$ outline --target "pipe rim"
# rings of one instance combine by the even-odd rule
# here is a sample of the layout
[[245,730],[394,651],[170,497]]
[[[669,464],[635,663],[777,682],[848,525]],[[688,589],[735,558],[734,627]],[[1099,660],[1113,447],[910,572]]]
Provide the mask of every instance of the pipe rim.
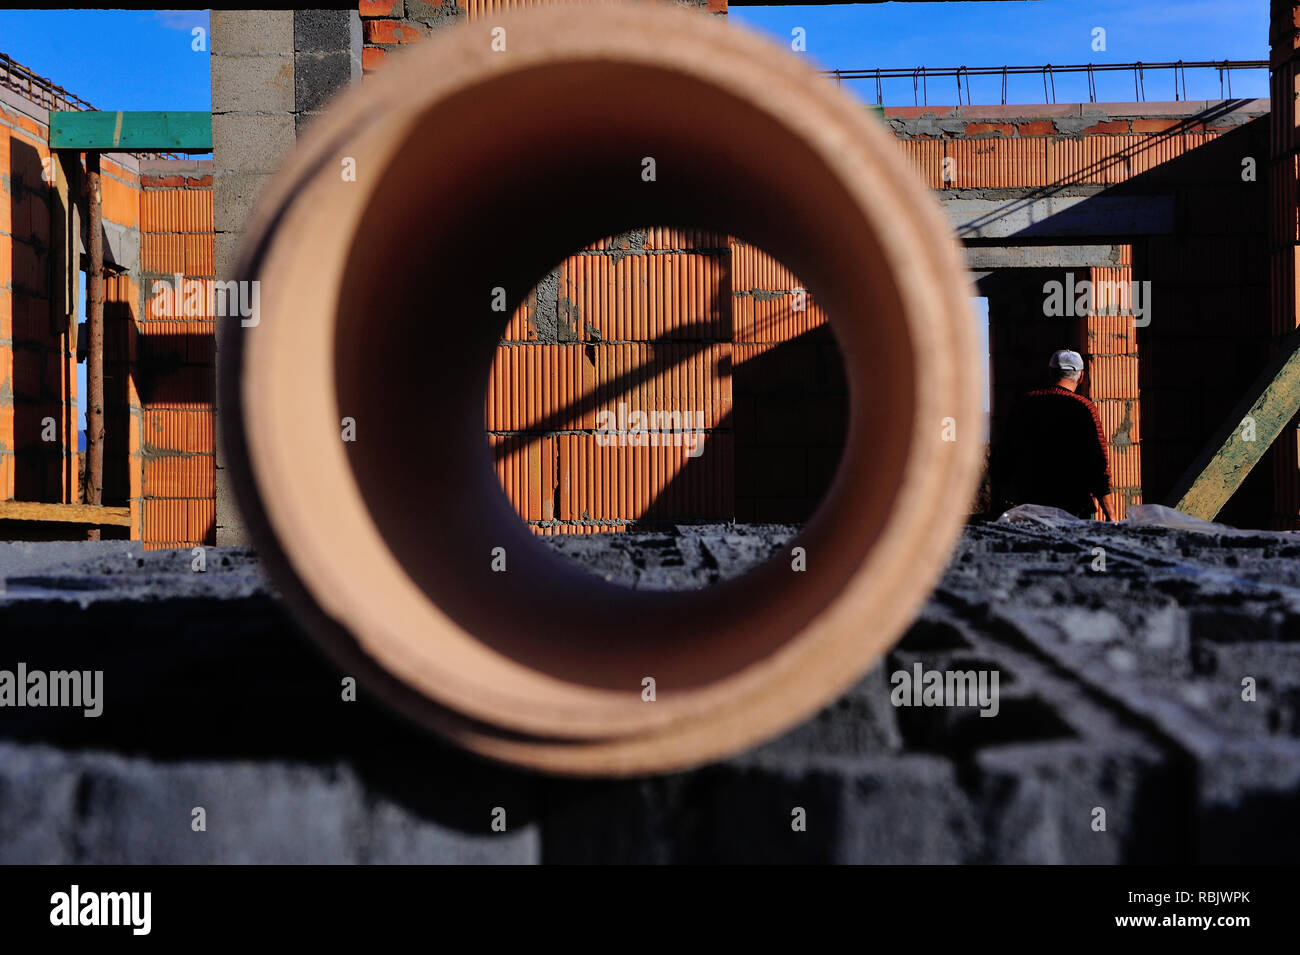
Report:
[[[803,88],[837,123],[836,133],[818,142],[839,163],[831,144],[859,152],[881,177],[869,195],[856,190],[868,216],[899,208],[911,233],[892,237],[893,272],[900,277],[916,357],[915,383],[923,370],[930,388],[917,396],[906,474],[891,516],[877,544],[875,565],[853,573],[854,586],[815,620],[790,651],[703,704],[652,708],[655,719],[623,718],[600,706],[572,721],[566,713],[548,722],[483,699],[483,684],[458,686],[455,672],[431,674],[417,660],[394,651],[374,619],[352,616],[332,598],[320,564],[282,512],[283,486],[265,465],[279,438],[267,442],[263,419],[244,413],[271,375],[273,362],[227,323],[222,346],[236,359],[223,363],[222,398],[234,411],[222,432],[251,527],[283,590],[313,624],[328,652],[354,666],[364,657],[426,694],[398,705],[481,753],[554,771],[598,772],[609,765],[636,772],[693,764],[763,738],[817,709],[851,682],[900,635],[936,580],[961,524],[961,509],[934,507],[933,497],[966,499],[973,486],[977,463],[974,442],[939,445],[939,410],[974,421],[976,373],[956,357],[973,351],[973,330],[955,317],[969,314],[969,285],[946,225],[887,137],[801,62],[732,27],[702,22],[698,14],[626,8],[541,9],[501,18],[517,51],[526,55],[644,56],[647,31],[670,30],[676,66],[753,94],[775,78]],[[447,65],[452,53],[469,42],[450,34],[428,44],[428,54],[401,64],[373,88],[353,91],[335,112],[323,117],[260,204],[240,273],[253,276],[275,251],[272,234],[277,218],[295,216],[297,181],[313,167],[323,170],[354,123],[382,124],[376,102],[397,105],[415,81],[429,78],[433,61],[450,85],[519,68],[470,53]],[[883,609],[875,640],[855,638],[853,611],[889,587],[897,598]],[[833,486],[814,521],[850,515]],[[755,61],[759,51],[768,59],[764,69],[734,72],[737,61]],[[880,564],[882,553],[911,565],[912,575]],[[268,296],[262,315],[271,319],[279,306]],[[884,586],[865,579],[875,574],[889,581]],[[538,732],[569,737],[557,742]],[[435,43],[448,55],[434,56]]]

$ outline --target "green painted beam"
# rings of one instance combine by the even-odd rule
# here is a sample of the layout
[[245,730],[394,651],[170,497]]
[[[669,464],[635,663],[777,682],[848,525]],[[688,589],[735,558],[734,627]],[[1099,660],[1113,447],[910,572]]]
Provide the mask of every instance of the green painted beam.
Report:
[[212,152],[211,114],[199,111],[50,111],[49,148],[100,151],[121,151]]
[[1300,328],[1285,338],[1279,351],[1271,360],[1207,445],[1180,478],[1168,499],[1180,511],[1205,520],[1214,519],[1271,445],[1300,411]]

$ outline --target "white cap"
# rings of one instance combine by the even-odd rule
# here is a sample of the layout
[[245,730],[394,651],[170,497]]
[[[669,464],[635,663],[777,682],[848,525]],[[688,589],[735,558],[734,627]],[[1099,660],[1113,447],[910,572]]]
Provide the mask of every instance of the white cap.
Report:
[[1058,350],[1052,356],[1049,362],[1049,367],[1071,372],[1082,372],[1084,366],[1082,356],[1077,352],[1070,350]]

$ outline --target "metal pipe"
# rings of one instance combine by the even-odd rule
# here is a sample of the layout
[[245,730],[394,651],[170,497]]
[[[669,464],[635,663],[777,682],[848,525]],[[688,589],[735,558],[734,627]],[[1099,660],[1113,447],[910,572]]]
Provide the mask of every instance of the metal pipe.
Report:
[[[626,775],[685,768],[747,747],[807,718],[857,681],[906,630],[946,564],[976,484],[983,444],[970,284],[958,246],[934,198],[875,119],[790,52],[694,13],[647,3],[515,10],[493,21],[504,56],[484,31],[450,30],[410,50],[318,118],[260,199],[232,279],[261,282],[257,316],[222,324],[221,432],[241,512],[277,587],[323,649],[374,697],[467,748],[497,759],[561,774]],[[503,495],[483,429],[488,372],[510,313],[555,262],[600,237],[648,224],[715,229],[761,246],[798,274],[829,314],[850,383],[850,425],[839,471],[826,498],[793,546],[741,578],[698,592],[642,592],[615,587],[556,556],[530,533]],[[355,182],[338,175],[340,156],[355,162]],[[355,421],[355,441],[339,440],[343,416]],[[437,340],[441,362],[411,343]],[[496,288],[506,290],[507,309],[491,310]]]
[[[87,402],[86,408],[87,432],[86,469],[87,505],[102,505],[104,434],[104,296],[103,263],[102,196],[99,153],[89,151],[86,156],[86,181],[88,245],[87,308],[88,313]],[[92,528],[87,532],[90,540],[100,539],[100,528]]]

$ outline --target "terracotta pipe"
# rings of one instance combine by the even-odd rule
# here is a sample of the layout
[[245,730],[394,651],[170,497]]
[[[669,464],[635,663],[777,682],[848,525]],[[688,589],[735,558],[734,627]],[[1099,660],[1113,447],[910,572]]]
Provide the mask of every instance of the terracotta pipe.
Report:
[[[774,735],[814,713],[856,681],[906,629],[944,567],[974,491],[982,439],[971,290],[958,249],[935,202],[874,117],[793,55],[752,34],[691,12],[635,4],[535,9],[448,31],[404,54],[316,121],[263,197],[247,235],[237,276],[262,282],[257,326],[225,323],[221,401],[231,475],[256,542],[279,587],[323,648],[372,695],[473,751],[513,763],[564,774],[619,775],[664,771],[712,760]],[[492,311],[493,288],[505,288],[512,309],[558,260],[598,238],[647,223],[710,228],[758,244],[802,277],[831,316],[851,387],[849,437],[834,484],[796,544],[806,549],[806,571],[795,572],[788,554],[703,593],[645,593],[610,586],[554,555],[528,532],[503,496],[482,427],[488,372],[509,313]],[[356,419],[356,441],[341,441],[341,418]],[[506,52],[493,51],[493,26],[505,29]],[[958,441],[943,441],[945,418],[955,419]],[[644,678],[656,680],[656,701],[643,701]],[[643,180],[644,158],[655,159],[656,180]],[[506,572],[493,571],[493,552],[506,554]],[[356,182],[339,174],[352,161]]]

